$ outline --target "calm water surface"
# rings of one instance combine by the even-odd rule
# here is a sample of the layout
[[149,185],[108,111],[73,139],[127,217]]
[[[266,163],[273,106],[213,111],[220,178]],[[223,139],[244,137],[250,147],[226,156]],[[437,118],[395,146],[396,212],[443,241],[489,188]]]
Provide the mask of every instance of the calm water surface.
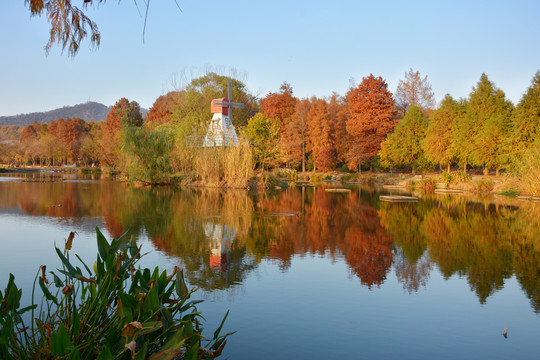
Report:
[[[243,191],[187,190],[164,188],[139,188],[118,182],[56,174],[0,176],[0,286],[4,288],[10,271],[28,296],[39,264],[57,267],[53,244],[62,245],[70,231],[77,231],[74,250],[93,263],[95,256],[95,226],[112,238],[128,230],[149,254],[142,260],[145,265],[171,269],[176,265],[182,266],[191,285],[201,288],[195,296],[206,301],[198,306],[207,319],[208,334],[216,328],[227,309],[231,311],[224,330],[238,332],[229,339],[223,357],[233,359],[319,358],[438,359],[538,359],[540,351],[540,204],[493,196],[481,198],[461,195],[423,197],[418,203],[398,204],[378,201],[383,189],[352,187],[349,193],[327,193],[324,187],[288,189],[278,193],[252,196]],[[501,335],[508,327],[508,339]]]

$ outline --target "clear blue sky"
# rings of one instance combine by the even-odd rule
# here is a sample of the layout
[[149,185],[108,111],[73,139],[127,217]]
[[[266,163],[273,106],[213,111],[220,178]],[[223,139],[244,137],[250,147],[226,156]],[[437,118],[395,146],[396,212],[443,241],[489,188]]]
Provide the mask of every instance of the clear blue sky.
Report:
[[[88,40],[84,42],[78,55],[73,60],[56,45],[47,57],[42,47],[47,43],[49,26],[45,18],[31,18],[23,0],[2,0],[0,7],[0,30],[3,35],[0,60],[0,116],[49,110],[62,106],[94,101],[112,105],[121,97],[137,101],[142,107],[149,108],[157,97],[173,89],[184,76],[188,79],[199,76],[208,68],[227,71],[233,67],[244,75],[243,80],[252,93],[261,97],[270,91],[277,91],[284,80],[290,83],[296,97],[327,96],[334,91],[343,96],[348,89],[350,77],[358,82],[370,73],[384,77],[393,93],[409,67],[428,77],[438,101],[448,92],[456,98],[467,97],[483,71],[515,104],[521,98],[536,71],[540,69],[540,1],[360,1],[275,0],[271,1],[226,1],[178,0],[181,12],[173,0],[151,1],[144,44],[142,38],[144,18],[131,0],[110,0],[87,13],[98,25],[102,35],[101,48],[90,52]],[[72,0],[77,6],[83,0]]]

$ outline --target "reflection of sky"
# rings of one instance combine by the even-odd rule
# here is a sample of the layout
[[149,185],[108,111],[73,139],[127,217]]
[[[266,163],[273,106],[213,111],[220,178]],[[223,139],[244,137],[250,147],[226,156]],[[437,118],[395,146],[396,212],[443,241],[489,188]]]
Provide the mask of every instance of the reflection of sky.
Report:
[[[532,314],[528,301],[521,291],[515,278],[508,279],[506,287],[489,298],[486,305],[481,306],[465,279],[455,276],[445,280],[437,270],[433,271],[427,287],[411,295],[398,282],[395,276],[390,276],[382,286],[369,289],[361,285],[358,278],[350,275],[347,265],[342,261],[331,262],[328,258],[316,256],[294,256],[288,272],[282,273],[278,265],[270,260],[263,261],[256,272],[249,275],[244,282],[245,293],[241,296],[223,297],[217,302],[207,301],[198,307],[212,320],[206,326],[210,329],[215,327],[226,309],[231,309],[224,331],[239,331],[229,339],[224,355],[234,359],[260,359],[302,358],[361,359],[433,359],[514,358],[530,358],[540,350],[540,345],[537,340],[539,319]],[[509,328],[509,338],[504,340],[502,333],[505,327]]]
[[[532,311],[529,301],[515,278],[505,279],[504,288],[489,296],[485,304],[481,305],[475,292],[471,290],[466,277],[454,276],[444,280],[436,265],[431,269],[426,287],[420,286],[416,292],[409,293],[398,280],[393,267],[382,285],[367,288],[353,272],[342,253],[334,256],[327,252],[322,255],[292,255],[290,267],[283,268],[278,260],[263,259],[254,271],[246,271],[241,285],[224,290],[196,293],[194,299],[203,298],[207,301],[198,306],[208,321],[206,331],[214,331],[227,309],[232,310],[223,331],[238,331],[228,342],[224,356],[233,359],[322,358],[435,358],[439,359],[472,358],[507,359],[518,358],[530,358],[539,354],[540,346],[538,340],[540,320]],[[101,217],[70,218],[66,219],[0,212],[1,245],[0,260],[0,289],[4,288],[10,271],[15,274],[18,286],[23,288],[23,295],[29,295],[38,266],[45,263],[50,271],[60,266],[54,250],[54,242],[61,248],[70,231],[77,231],[73,252],[78,253],[91,267],[96,255],[95,224],[109,237]],[[144,253],[149,252],[141,261],[141,265],[170,271],[176,265],[181,266],[178,259],[154,248],[143,229],[138,238]],[[210,238],[233,239],[235,235],[232,227],[216,223],[206,236]],[[501,334],[506,326],[510,338],[504,339]]]

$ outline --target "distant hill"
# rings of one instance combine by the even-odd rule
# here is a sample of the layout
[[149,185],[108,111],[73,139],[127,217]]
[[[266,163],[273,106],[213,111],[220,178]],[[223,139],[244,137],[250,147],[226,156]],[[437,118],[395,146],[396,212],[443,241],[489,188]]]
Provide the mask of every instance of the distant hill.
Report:
[[88,102],[86,103],[72,106],[68,106],[45,112],[38,112],[26,114],[22,114],[11,116],[0,116],[0,125],[10,125],[25,126],[30,124],[35,121],[39,123],[49,123],[60,118],[79,118],[86,121],[104,121],[111,107],[109,107],[97,102]]

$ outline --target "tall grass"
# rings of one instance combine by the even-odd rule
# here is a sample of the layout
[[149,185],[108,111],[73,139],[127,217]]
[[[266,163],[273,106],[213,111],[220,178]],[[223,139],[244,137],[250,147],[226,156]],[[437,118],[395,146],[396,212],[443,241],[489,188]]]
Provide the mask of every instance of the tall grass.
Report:
[[224,147],[214,147],[193,149],[193,169],[200,184],[205,186],[214,187],[221,187],[244,188],[248,186],[248,180],[252,178],[254,174],[254,163],[251,150],[246,139],[240,139],[238,146]]
[[[57,273],[50,271],[52,282],[48,281],[45,267],[41,267],[34,282],[31,307],[19,308],[23,290],[18,289],[11,274],[5,292],[0,292],[0,358],[5,359],[134,359],[213,358],[220,355],[228,335],[219,335],[223,322],[203,347],[201,316],[195,306],[199,301],[190,300],[194,290],[188,290],[181,271],[176,267],[170,276],[164,271],[137,268],[141,248],[123,238],[114,239],[109,243],[97,228],[98,255],[92,271],[79,256],[75,255],[83,270],[69,256],[74,233],[70,234],[63,251],[55,249],[63,267]],[[37,282],[44,296],[38,305],[33,301]],[[31,311],[31,324],[25,324],[25,316]]]

